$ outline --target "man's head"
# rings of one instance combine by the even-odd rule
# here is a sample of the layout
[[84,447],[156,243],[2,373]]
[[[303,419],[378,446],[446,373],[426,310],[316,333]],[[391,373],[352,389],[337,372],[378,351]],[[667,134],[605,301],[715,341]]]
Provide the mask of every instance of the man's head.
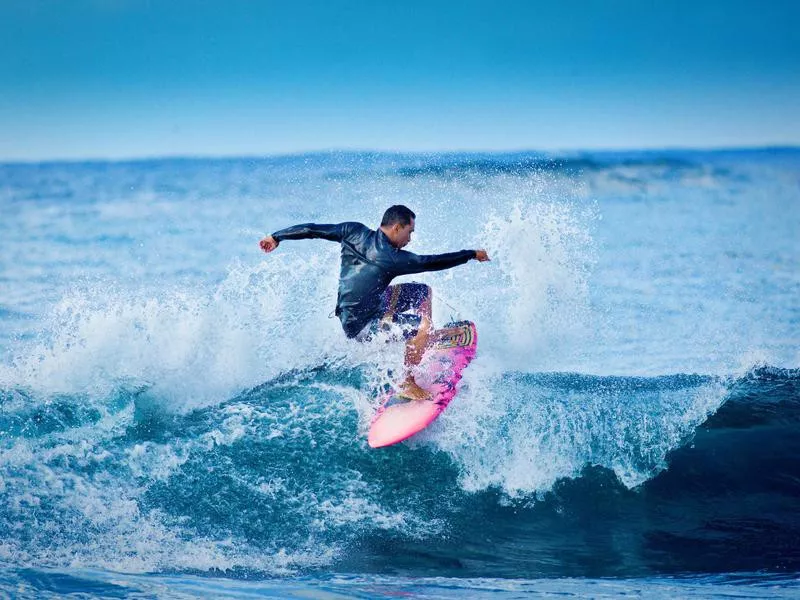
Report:
[[384,214],[382,219],[380,228],[389,239],[390,243],[397,248],[402,248],[408,244],[415,227],[415,213],[405,206],[401,205],[394,205],[387,209]]

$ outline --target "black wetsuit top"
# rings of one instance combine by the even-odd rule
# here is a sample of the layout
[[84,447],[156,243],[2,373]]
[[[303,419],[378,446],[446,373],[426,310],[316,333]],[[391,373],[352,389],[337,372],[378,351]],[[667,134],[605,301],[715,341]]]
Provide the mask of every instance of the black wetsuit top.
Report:
[[471,250],[435,255],[419,255],[395,248],[381,230],[372,230],[359,222],[345,222],[338,224],[300,224],[271,234],[276,241],[318,238],[341,242],[341,265],[336,312],[348,337],[354,337],[371,321],[382,316],[381,296],[394,277],[409,274],[447,269],[465,263],[476,256],[476,252]]

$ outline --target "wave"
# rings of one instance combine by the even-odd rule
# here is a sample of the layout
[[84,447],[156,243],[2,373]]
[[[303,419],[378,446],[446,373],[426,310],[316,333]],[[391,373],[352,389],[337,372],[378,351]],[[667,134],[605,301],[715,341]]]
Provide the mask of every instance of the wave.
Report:
[[800,491],[800,442],[795,435],[800,406],[797,371],[761,367],[733,380],[691,374],[651,378],[602,377],[574,374],[506,374],[492,384],[510,392],[502,407],[479,407],[481,380],[465,379],[466,389],[433,428],[411,442],[382,452],[368,449],[364,432],[374,407],[371,375],[363,369],[324,365],[319,368],[290,371],[221,403],[181,413],[172,412],[150,386],[120,386],[101,401],[81,396],[41,397],[23,389],[4,389],[1,398],[0,560],[17,565],[88,567],[132,571],[263,573],[326,570],[414,575],[525,577],[542,576],[633,576],[654,573],[800,569],[800,519],[795,508]]
[[764,364],[751,369],[744,375],[731,381],[728,398],[723,407],[705,423],[704,427],[712,429],[745,429],[763,426],[780,426],[800,422],[800,369],[792,369],[771,367]]
[[427,161],[423,164],[401,167],[396,169],[395,174],[404,177],[433,176],[438,177],[457,177],[469,174],[489,176],[503,175],[526,176],[531,174],[554,173],[569,176],[590,172],[626,167],[643,167],[658,168],[672,172],[691,169],[703,169],[701,164],[682,158],[666,156],[638,157],[610,157],[604,161],[602,157],[586,155],[580,156],[552,157],[537,155],[520,154],[516,155],[474,156],[464,156]]

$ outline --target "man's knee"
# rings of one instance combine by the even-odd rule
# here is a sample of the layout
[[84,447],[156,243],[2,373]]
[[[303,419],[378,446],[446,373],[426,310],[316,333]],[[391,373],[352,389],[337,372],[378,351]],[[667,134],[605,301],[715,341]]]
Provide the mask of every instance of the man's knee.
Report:
[[405,310],[410,309],[419,309],[425,302],[430,300],[432,296],[432,291],[429,285],[417,282],[401,283],[398,295],[398,302]]
[[416,286],[418,286],[418,292],[421,302],[428,301],[432,300],[432,288],[427,284],[417,283]]

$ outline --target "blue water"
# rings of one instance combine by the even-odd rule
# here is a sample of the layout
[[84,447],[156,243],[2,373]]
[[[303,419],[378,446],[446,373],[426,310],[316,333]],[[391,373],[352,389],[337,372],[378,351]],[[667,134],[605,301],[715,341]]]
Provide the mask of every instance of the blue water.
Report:
[[[604,597],[784,597],[800,590],[800,149],[713,152],[663,151],[546,156],[533,153],[404,155],[367,153],[321,154],[270,158],[0,165],[0,596],[41,597],[83,592],[88,597],[285,596],[346,597],[506,597],[564,595]],[[365,439],[378,388],[398,376],[403,347],[347,341],[330,313],[335,303],[339,248],[326,241],[287,242],[268,257],[257,248],[263,234],[297,222],[359,220],[375,227],[385,207],[401,201],[418,213],[412,250],[429,253],[485,246],[494,260],[412,278],[433,286],[435,322],[469,317],[479,330],[479,352],[448,411],[426,432],[401,445],[376,452]]]

